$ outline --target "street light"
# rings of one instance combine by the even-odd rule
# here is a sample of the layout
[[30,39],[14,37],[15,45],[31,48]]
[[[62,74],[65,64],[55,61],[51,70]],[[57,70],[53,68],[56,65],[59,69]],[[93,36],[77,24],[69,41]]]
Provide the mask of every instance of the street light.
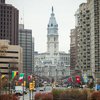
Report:
[[56,67],[56,83],[58,79],[58,71]]
[[0,96],[1,94],[1,68],[0,70]]

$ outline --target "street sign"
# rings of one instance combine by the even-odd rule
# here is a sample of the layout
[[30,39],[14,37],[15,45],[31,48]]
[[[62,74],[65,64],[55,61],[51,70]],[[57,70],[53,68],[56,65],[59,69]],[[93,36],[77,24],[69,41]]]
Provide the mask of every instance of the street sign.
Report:
[[100,90],[100,85],[98,84],[97,83],[95,89],[98,90]]

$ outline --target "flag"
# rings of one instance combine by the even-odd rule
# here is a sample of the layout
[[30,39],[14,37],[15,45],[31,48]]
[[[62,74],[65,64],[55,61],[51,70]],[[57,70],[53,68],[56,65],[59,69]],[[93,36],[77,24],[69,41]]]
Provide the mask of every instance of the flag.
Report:
[[76,79],[76,83],[80,83],[81,82],[80,78],[81,77],[77,75],[76,77],[75,75]]
[[2,75],[1,78],[2,79],[6,76],[4,75]]
[[88,81],[88,79],[87,74],[84,74],[83,77],[84,82],[87,83]]
[[32,79],[32,75],[29,75],[28,77],[28,81],[30,81]]
[[73,82],[72,77],[69,77],[67,80],[68,84],[69,83]]
[[19,82],[22,82],[24,77],[24,73],[20,73],[19,80]]
[[26,86],[26,82],[25,80],[23,86]]
[[15,78],[16,74],[17,76],[18,74],[17,75],[18,71],[12,71],[12,79]]

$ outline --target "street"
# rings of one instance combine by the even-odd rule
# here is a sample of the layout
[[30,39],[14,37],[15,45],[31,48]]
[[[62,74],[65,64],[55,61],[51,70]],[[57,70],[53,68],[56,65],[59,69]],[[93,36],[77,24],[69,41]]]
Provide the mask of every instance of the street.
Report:
[[24,96],[20,96],[20,100],[29,100],[29,93],[25,94]]
[[28,93],[23,95],[24,96],[20,96],[20,100],[35,100],[33,99],[35,94],[36,93],[39,91],[35,92],[33,92],[33,95],[31,91],[31,96],[29,91]]
[[[52,87],[50,86],[46,86],[46,87],[45,91],[39,91],[39,88],[36,89],[36,92],[33,92],[33,98],[33,99],[31,99],[32,97],[30,97],[30,93],[28,92],[29,93],[22,95],[24,96],[20,96],[20,100],[30,100],[34,100],[34,96],[36,93],[41,92],[51,92],[52,91]],[[32,95],[31,94],[31,96],[32,96]]]

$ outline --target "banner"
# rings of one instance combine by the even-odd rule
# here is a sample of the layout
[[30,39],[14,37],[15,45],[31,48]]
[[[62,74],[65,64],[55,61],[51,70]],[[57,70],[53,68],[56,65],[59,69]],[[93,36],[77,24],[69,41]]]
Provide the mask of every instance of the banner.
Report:
[[77,75],[76,77],[75,75],[76,79],[76,83],[80,83],[81,82],[80,78],[81,77]]
[[19,80],[19,82],[23,82],[24,77],[24,73],[20,73]]

